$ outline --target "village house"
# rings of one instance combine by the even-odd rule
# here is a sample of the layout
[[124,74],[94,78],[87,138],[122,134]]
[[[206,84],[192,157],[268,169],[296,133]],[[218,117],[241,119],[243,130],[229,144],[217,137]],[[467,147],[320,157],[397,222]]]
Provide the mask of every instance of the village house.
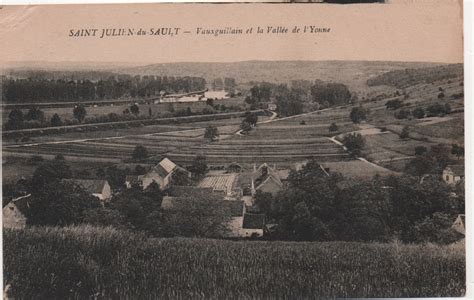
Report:
[[87,192],[96,197],[100,200],[104,202],[109,201],[112,195],[111,188],[107,180],[99,180],[79,179],[64,179],[64,181],[69,182],[75,183],[81,187]]
[[443,171],[442,178],[446,183],[450,185],[454,185],[464,180],[464,165],[448,165]]
[[251,192],[253,196],[258,191],[266,193],[270,193],[275,196],[283,187],[283,183],[279,173],[273,168],[264,163],[257,168],[254,164],[254,170],[251,176]]
[[277,107],[278,106],[274,103],[269,103],[267,107],[268,109],[268,110],[272,111],[276,111]]
[[185,173],[191,178],[191,173],[183,168],[177,165],[166,157],[161,161],[155,166],[147,173],[143,175],[132,175],[126,176],[125,184],[127,188],[131,188],[133,184],[139,184],[145,190],[152,182],[156,182],[160,187],[163,190],[169,187],[171,183],[173,174],[179,170]]
[[26,212],[29,208],[31,199],[31,193],[23,196],[13,199],[8,202],[4,201],[3,212],[3,227],[13,229],[20,229],[25,227],[27,221]]

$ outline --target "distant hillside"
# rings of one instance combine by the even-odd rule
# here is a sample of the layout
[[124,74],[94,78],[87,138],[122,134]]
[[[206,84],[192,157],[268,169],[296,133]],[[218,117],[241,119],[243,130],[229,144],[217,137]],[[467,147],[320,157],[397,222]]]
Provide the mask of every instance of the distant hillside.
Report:
[[137,67],[125,68],[115,71],[131,74],[173,76],[192,76],[203,77],[209,82],[216,78],[231,77],[235,78],[238,84],[254,81],[280,82],[284,83],[299,79],[313,80],[318,79],[329,81],[341,82],[353,87],[360,85],[366,85],[366,81],[370,78],[374,77],[386,72],[408,68],[417,68],[438,66],[441,64],[431,63],[395,62],[338,61],[247,61],[243,62],[221,63],[177,63],[155,64]]
[[[400,62],[366,61],[245,61],[240,62],[211,63],[202,62],[162,63],[137,66],[130,63],[100,63],[86,62],[82,64],[78,63],[52,63],[30,62],[11,64],[3,68],[3,74],[12,75],[16,77],[45,77],[51,79],[69,78],[80,79],[98,79],[119,74],[171,76],[180,77],[191,76],[205,78],[208,83],[212,82],[215,78],[234,77],[238,85],[254,82],[288,83],[293,80],[314,80],[318,79],[330,82],[344,83],[352,90],[366,90],[368,79],[375,87],[378,83],[372,78],[378,78],[385,73],[396,71],[402,72],[406,69],[432,68],[446,65],[438,63]],[[369,90],[376,90],[374,86]]]
[[445,79],[454,78],[463,76],[463,64],[451,64],[447,65],[425,68],[398,70],[391,71],[380,75],[376,77],[368,79],[367,84],[370,86],[387,85],[402,88],[421,83],[430,83]]

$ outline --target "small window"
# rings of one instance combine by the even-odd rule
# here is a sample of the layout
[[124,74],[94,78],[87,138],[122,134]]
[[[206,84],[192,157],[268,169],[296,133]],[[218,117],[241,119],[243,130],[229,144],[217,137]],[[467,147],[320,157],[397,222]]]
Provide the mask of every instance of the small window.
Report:
[[12,205],[10,208],[9,206],[10,210],[12,210],[13,212],[14,208]]

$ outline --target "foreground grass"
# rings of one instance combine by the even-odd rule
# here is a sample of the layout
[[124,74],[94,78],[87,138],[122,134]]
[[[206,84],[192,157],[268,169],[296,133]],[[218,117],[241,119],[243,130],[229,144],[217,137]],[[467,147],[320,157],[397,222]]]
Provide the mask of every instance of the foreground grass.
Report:
[[231,241],[200,239],[148,239],[143,236],[108,228],[97,228],[87,226],[64,228],[36,228],[4,231],[4,284],[11,284],[11,297],[22,299],[111,298],[129,299],[174,298],[277,298],[352,297],[393,297],[462,296],[465,289],[465,258],[463,245],[449,246],[419,245],[346,243],[342,242],[279,242]]

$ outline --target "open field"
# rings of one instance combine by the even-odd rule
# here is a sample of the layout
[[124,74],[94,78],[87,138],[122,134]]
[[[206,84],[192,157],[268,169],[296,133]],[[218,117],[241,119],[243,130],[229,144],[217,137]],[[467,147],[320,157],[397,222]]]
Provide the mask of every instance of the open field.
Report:
[[10,284],[10,296],[19,299],[39,298],[44,299],[88,298],[105,299],[117,298],[122,299],[180,298],[207,299],[246,298],[291,298],[296,299],[320,297],[425,297],[462,296],[465,292],[465,265],[464,244],[444,246],[424,245],[414,245],[344,242],[268,242],[173,238],[167,239],[148,239],[143,236],[108,228],[80,227],[63,228],[34,228],[4,231],[4,285]]
[[[86,119],[92,117],[97,117],[111,113],[122,115],[123,111],[130,107],[132,103],[138,103],[139,110],[139,115],[144,117],[149,116],[149,110],[151,109],[152,114],[156,115],[171,111],[172,110],[176,111],[181,110],[185,110],[189,107],[192,112],[200,112],[205,108],[210,108],[205,101],[193,102],[160,103],[154,104],[152,100],[148,101],[144,100],[128,100],[128,103],[124,103],[101,105],[95,105],[91,104],[85,107],[87,112]],[[74,120],[73,112],[74,104],[69,105],[71,106],[65,107],[41,108],[44,114],[46,120],[50,120],[54,114],[58,114],[62,120]],[[245,106],[244,97],[237,97],[233,98],[219,100],[215,100],[214,104],[224,105],[227,107],[234,106],[236,107]],[[12,109],[1,108],[1,111],[4,124],[8,119],[8,115]],[[29,108],[22,109],[22,113],[26,114]],[[152,102],[149,104],[145,102]]]
[[[36,136],[25,142],[16,142],[5,140],[3,150],[5,155],[20,155],[25,156],[34,154],[47,155],[62,154],[71,159],[118,162],[129,159],[134,147],[138,145],[145,145],[151,154],[158,157],[165,156],[182,165],[189,165],[197,154],[205,155],[209,165],[225,165],[235,161],[248,169],[255,163],[277,164],[277,168],[288,168],[312,158],[322,163],[326,162],[339,163],[347,169],[350,163],[344,166],[344,162],[348,162],[366,165],[364,171],[373,174],[377,168],[367,163],[354,161],[342,147],[329,139],[335,135],[340,140],[344,134],[355,132],[363,134],[367,142],[361,156],[382,167],[397,171],[403,170],[404,164],[414,157],[414,147],[421,146],[429,147],[440,143],[447,145],[456,143],[463,144],[463,97],[455,99],[451,96],[463,93],[462,77],[439,80],[433,83],[420,83],[400,89],[384,86],[376,87],[386,97],[377,101],[368,96],[363,98],[359,96],[359,103],[268,121],[268,117],[259,116],[259,125],[247,135],[237,135],[242,117],[228,117],[218,120],[199,121],[195,120],[185,123],[176,123],[140,124],[136,127],[113,128],[105,127],[89,132],[75,131]],[[384,103],[392,99],[401,99],[407,109],[412,110],[417,107],[426,108],[434,103],[449,104],[455,112],[444,117],[396,119],[394,115],[398,110],[387,110]],[[353,124],[349,117],[352,108],[361,104],[370,111],[367,121],[360,124]],[[211,143],[204,140],[204,128],[210,125],[217,126],[220,134],[219,140]],[[373,76],[381,74],[380,64],[368,64],[362,73],[354,77],[357,82],[369,74]],[[399,135],[405,125],[410,129],[410,138],[401,140]],[[329,131],[330,123],[336,123],[339,129],[333,133]],[[386,70],[400,69],[405,64],[395,65]],[[146,112],[145,105],[141,105],[141,112]],[[437,98],[442,90],[445,97]],[[394,96],[394,91],[398,91],[400,96]],[[349,64],[360,67],[361,63]],[[108,109],[111,107],[98,107],[98,109]],[[221,101],[238,101],[233,99]],[[405,100],[404,94],[408,94]]]

